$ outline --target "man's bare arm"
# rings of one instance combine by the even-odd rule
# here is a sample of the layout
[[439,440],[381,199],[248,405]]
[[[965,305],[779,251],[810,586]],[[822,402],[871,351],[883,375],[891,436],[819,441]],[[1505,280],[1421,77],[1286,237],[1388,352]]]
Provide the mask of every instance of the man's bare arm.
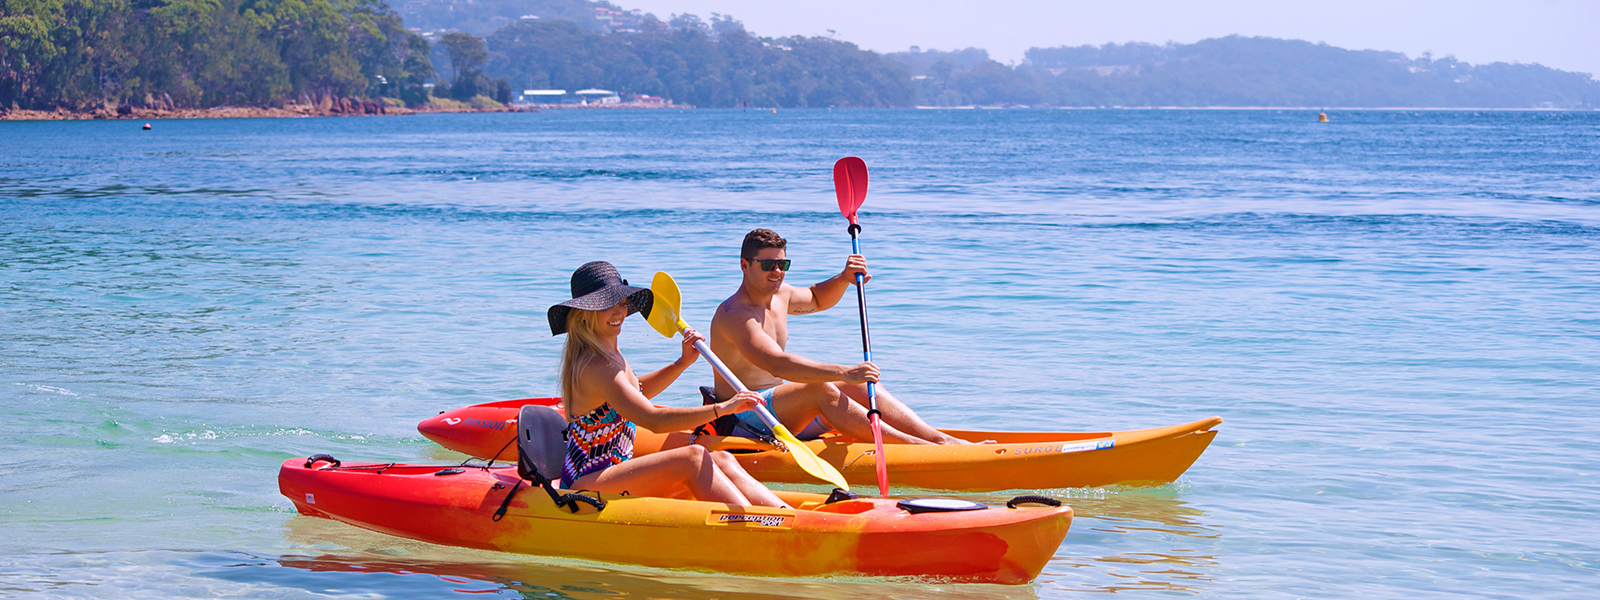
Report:
[[836,305],[854,281],[856,273],[862,273],[869,282],[872,277],[867,273],[865,259],[860,255],[852,255],[848,258],[846,268],[835,276],[806,288],[793,288],[790,297],[787,314],[806,314],[826,310]]
[[734,324],[728,338],[751,364],[785,380],[806,383],[838,382],[861,383],[870,380],[876,381],[877,368],[869,363],[852,366],[847,366],[820,362],[783,350],[772,337],[763,330],[760,323],[755,318],[746,318]]

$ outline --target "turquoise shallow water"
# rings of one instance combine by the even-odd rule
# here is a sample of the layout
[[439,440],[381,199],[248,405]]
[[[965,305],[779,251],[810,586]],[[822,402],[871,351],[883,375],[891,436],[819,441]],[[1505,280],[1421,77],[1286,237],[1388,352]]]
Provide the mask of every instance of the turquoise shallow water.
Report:
[[[1130,591],[1141,595],[1586,597],[1599,579],[1600,431],[1600,115],[1592,113],[1355,111],[1318,125],[1308,113],[1261,111],[569,111],[395,118],[154,122],[0,123],[0,595],[334,597],[488,594],[510,597],[917,597],[949,592],[1005,598]],[[543,310],[564,298],[573,267],[606,258],[637,282],[666,269],[683,285],[688,319],[700,325],[735,284],[737,241],[750,227],[771,226],[791,239],[792,281],[809,282],[837,272],[850,245],[830,190],[833,159],[860,154],[873,170],[864,220],[875,357],[898,392],[934,424],[963,428],[1099,430],[1147,427],[1223,415],[1216,443],[1176,485],[1048,491],[1076,507],[1072,532],[1034,586],[1012,588],[856,580],[774,580],[652,570],[435,547],[296,515],[274,481],[281,460],[324,451],[348,460],[458,461],[414,432],[418,419],[463,404],[554,393],[560,340],[549,337]],[[793,349],[839,363],[860,357],[850,300],[835,310],[792,320]],[[668,361],[676,347],[633,320],[622,343],[634,365]],[[660,399],[686,405],[710,370],[701,365]],[[998,503],[1015,493],[963,496]]]

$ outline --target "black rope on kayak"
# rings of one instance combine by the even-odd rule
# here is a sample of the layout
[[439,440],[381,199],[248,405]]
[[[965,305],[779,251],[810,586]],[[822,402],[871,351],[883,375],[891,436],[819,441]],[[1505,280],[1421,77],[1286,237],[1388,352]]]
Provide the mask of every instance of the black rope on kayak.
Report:
[[1060,501],[1050,497],[1035,495],[1022,495],[1009,500],[1006,504],[1007,508],[1015,509],[1020,504],[1039,504],[1054,507],[1058,507],[1062,505]]
[[493,457],[489,458],[487,463],[482,467],[486,470],[492,467],[499,454],[503,453],[510,445],[517,442],[519,437],[514,433],[510,440],[498,451],[497,451]]
[[[602,510],[607,503],[600,496],[599,492],[584,490],[582,491],[563,495],[562,499],[568,503],[568,507],[575,513],[577,510],[575,503],[582,502],[592,506],[598,510]],[[586,495],[582,492],[587,492],[594,495],[592,496]]]
[[351,471],[372,470],[376,470],[376,474],[381,474],[385,471],[398,465],[398,463],[393,462],[381,464],[370,464],[354,465],[346,467],[337,465],[329,467],[325,470]]
[[318,462],[325,462],[331,464],[318,470],[351,471],[375,470],[378,475],[399,464],[395,462],[367,464],[360,464],[349,466],[343,466],[341,461],[328,454],[316,454],[307,458],[303,468],[309,469]]
[[503,518],[509,506],[511,500],[521,486],[522,480],[519,479],[507,494],[501,505],[492,517],[492,521],[497,522]]

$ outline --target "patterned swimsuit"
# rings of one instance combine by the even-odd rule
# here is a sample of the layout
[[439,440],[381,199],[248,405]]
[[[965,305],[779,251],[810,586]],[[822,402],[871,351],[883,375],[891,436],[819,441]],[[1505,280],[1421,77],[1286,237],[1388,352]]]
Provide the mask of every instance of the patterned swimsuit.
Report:
[[584,415],[573,419],[563,431],[563,436],[566,443],[566,453],[562,468],[562,480],[566,486],[580,477],[626,461],[632,457],[635,428],[633,423],[624,419],[607,403]]

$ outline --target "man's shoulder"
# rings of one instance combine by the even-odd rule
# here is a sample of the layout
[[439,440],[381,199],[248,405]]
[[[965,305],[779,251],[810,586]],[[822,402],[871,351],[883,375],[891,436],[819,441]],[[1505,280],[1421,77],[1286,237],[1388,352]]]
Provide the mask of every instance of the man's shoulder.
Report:
[[753,309],[741,294],[736,293],[719,304],[713,315],[713,329],[722,324],[729,324],[733,321],[751,315]]
[[[736,323],[751,320],[764,323],[769,317],[769,309],[774,307],[767,307],[751,302],[748,297],[740,293],[736,293],[720,303],[713,317],[713,327],[716,328],[720,325],[730,326]],[[784,308],[788,306],[787,285],[785,290],[779,292],[772,301],[776,309],[775,314],[782,315]]]

